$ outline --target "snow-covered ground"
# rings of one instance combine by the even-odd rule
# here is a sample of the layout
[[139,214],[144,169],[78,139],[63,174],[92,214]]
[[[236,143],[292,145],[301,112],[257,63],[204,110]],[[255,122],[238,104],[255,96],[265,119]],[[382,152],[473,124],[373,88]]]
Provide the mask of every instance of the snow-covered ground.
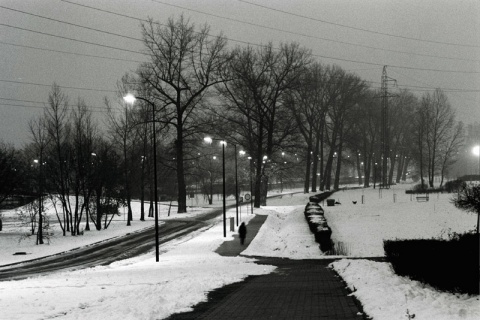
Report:
[[[25,280],[0,282],[0,319],[80,319],[89,318],[118,319],[161,319],[173,313],[184,311],[205,299],[208,291],[243,279],[248,276],[272,272],[276,268],[254,264],[254,259],[243,257],[222,257],[213,252],[223,241],[221,220],[216,218],[216,223],[182,239],[178,239],[162,246],[160,260],[156,264],[153,253],[115,263],[107,266],[35,277]],[[382,239],[447,237],[449,233],[474,229],[476,216],[455,209],[450,202],[451,194],[432,195],[429,202],[417,202],[404,192],[405,186],[399,186],[379,193],[378,189],[340,191],[331,196],[342,204],[331,207],[324,206],[326,218],[333,231],[333,240],[342,243],[350,257],[383,256]],[[480,319],[480,297],[443,293],[394,274],[388,264],[359,259],[342,259],[331,265],[344,279],[364,306],[364,311],[375,319],[406,319],[408,314],[415,314],[417,319]],[[254,210],[256,214],[267,214],[268,218],[254,240],[243,254],[259,256],[276,256],[297,259],[323,257],[304,219],[303,208],[311,194],[297,194],[269,200],[269,206]],[[33,239],[18,242],[19,227],[10,220],[12,212],[3,212],[6,223],[0,235],[0,264],[12,263],[19,259],[28,259],[66,250],[153,225],[153,218],[143,222],[138,221],[139,204],[134,209],[135,219],[129,228],[123,220],[114,221],[108,230],[86,232],[84,236],[66,238],[57,235],[49,245],[35,246]],[[243,206],[241,220],[248,222],[252,217]],[[25,256],[11,256],[16,251],[24,251],[32,254]],[[189,215],[195,215],[208,209],[197,209]],[[160,218],[167,218],[163,205]],[[228,217],[235,215],[235,209],[228,211]],[[172,212],[171,219],[180,216]],[[226,240],[233,239],[230,231]]]

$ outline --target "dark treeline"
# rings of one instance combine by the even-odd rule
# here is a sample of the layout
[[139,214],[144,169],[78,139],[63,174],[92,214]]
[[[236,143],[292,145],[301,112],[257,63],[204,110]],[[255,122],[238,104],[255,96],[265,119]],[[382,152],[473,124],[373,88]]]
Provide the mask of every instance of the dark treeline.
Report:
[[[266,204],[266,192],[274,185],[279,188],[303,186],[305,192],[338,189],[341,183],[354,183],[366,187],[381,182],[383,157],[381,93],[358,76],[335,65],[328,65],[314,59],[309,50],[294,43],[285,43],[276,48],[270,43],[260,47],[228,47],[226,39],[221,35],[213,37],[208,26],[196,27],[182,16],[163,25],[151,20],[141,25],[145,51],[150,56],[149,61],[140,65],[136,72],[127,74],[118,81],[118,98],[101,103],[107,113],[107,120],[101,123],[94,119],[90,107],[80,98],[73,104],[57,84],[52,86],[43,116],[30,122],[31,142],[21,151],[2,143],[0,150],[0,203],[11,194],[34,194],[57,204],[57,218],[65,234],[76,235],[85,230],[106,228],[120,205],[128,210],[128,225],[132,221],[131,199],[141,199],[141,219],[153,215],[154,188],[153,173],[153,143],[156,147],[158,193],[162,200],[177,200],[179,213],[187,212],[187,199],[191,193],[201,193],[210,203],[222,181],[222,148],[215,139],[226,140],[225,154],[228,195],[235,195],[235,157],[237,162],[240,193],[249,192],[252,186],[256,207]],[[406,180],[407,172],[426,186],[434,187],[434,177],[441,176],[441,185],[463,141],[463,125],[455,121],[455,113],[444,92],[439,89],[419,97],[404,89],[388,99],[389,111],[388,126],[388,184]],[[123,99],[129,93],[137,99],[128,103]],[[206,135],[214,139],[210,145],[204,142]],[[39,214],[38,226],[44,225]]]

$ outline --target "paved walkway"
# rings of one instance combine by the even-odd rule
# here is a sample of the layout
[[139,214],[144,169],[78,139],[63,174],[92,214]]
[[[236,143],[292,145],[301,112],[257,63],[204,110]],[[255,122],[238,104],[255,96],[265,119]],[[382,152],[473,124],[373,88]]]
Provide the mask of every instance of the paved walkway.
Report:
[[[276,258],[257,258],[259,264],[276,265],[277,269],[269,275],[251,276],[241,282],[229,285],[209,293],[207,302],[198,304],[192,312],[171,315],[168,319],[294,319],[320,319],[357,320],[366,319],[360,305],[349,293],[341,280],[327,265],[334,260],[329,259],[309,260],[295,260]],[[245,249],[257,233],[267,216],[258,215],[247,224],[247,236],[244,246],[241,245],[237,235],[233,241],[225,241],[215,252],[227,256],[237,256]]]

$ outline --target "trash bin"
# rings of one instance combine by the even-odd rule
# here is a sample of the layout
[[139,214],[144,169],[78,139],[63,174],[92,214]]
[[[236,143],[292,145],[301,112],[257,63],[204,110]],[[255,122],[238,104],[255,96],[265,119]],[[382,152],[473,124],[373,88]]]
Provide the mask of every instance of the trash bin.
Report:
[[235,231],[234,218],[232,217],[228,219],[230,220],[230,231],[233,232]]
[[334,206],[335,204],[335,200],[333,199],[327,199],[327,206]]

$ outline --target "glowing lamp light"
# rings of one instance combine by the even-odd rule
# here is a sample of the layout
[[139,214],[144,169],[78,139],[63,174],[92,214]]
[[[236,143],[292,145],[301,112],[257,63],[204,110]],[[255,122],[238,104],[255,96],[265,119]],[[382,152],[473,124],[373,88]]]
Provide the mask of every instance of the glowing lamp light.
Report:
[[472,151],[474,155],[479,156],[480,156],[480,145],[476,145],[478,146],[473,147]]
[[135,96],[132,94],[127,94],[127,95],[123,97],[123,98],[125,102],[130,104],[134,104],[134,103],[136,100]]

